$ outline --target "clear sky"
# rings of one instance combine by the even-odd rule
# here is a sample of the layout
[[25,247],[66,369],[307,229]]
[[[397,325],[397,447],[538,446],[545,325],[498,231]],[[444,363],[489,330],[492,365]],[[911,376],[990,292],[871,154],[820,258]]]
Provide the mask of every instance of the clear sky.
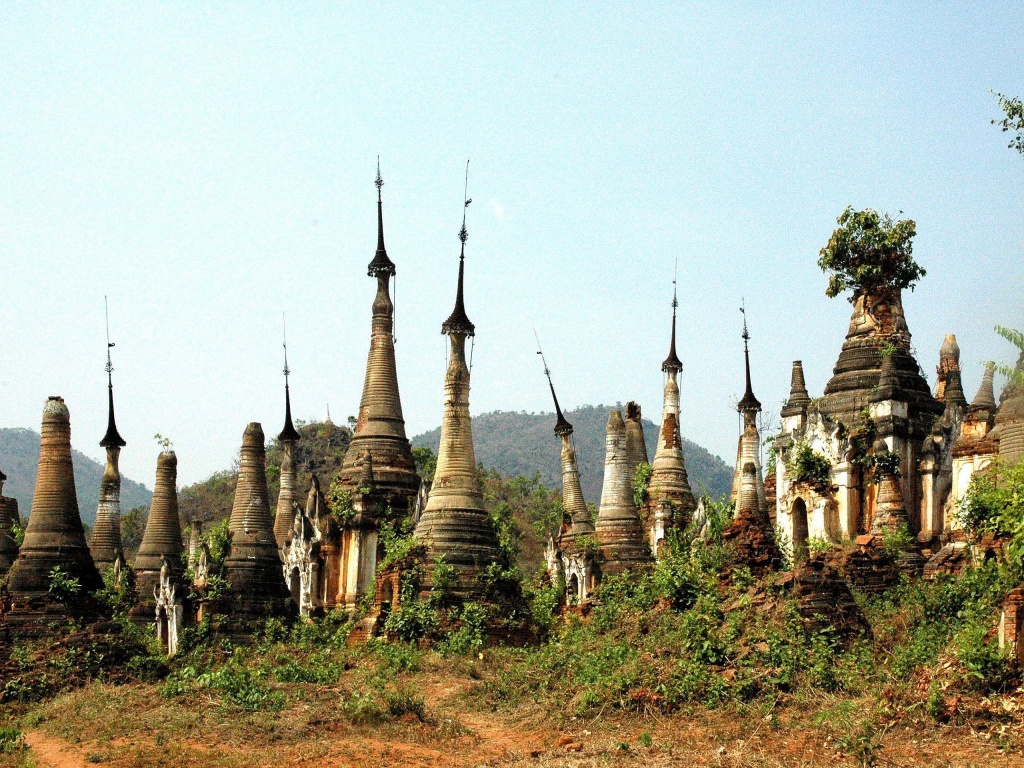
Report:
[[821,395],[847,329],[849,303],[827,297],[816,259],[845,206],[873,207],[917,220],[915,255],[929,274],[904,303],[920,362],[933,372],[943,334],[955,331],[963,351],[965,388],[972,397],[985,359],[1013,358],[992,325],[1024,326],[1024,160],[989,121],[999,113],[989,89],[1024,96],[1024,7],[1020,3],[666,4],[466,4],[244,3],[4,4],[0,9],[0,425],[38,428],[45,397],[61,393],[71,409],[74,447],[98,458],[106,419],[103,296],[109,295],[123,472],[151,486],[160,433],[173,439],[182,485],[231,465],[247,422],[261,421],[269,438],[283,426],[281,315],[287,312],[294,415],[342,422],[357,411],[366,360],[374,282],[364,273],[376,247],[375,161],[381,155],[388,253],[398,266],[396,355],[409,436],[440,424],[444,359],[440,325],[453,307],[465,160],[471,157],[466,309],[477,327],[471,411],[551,409],[532,330],[538,329],[564,406],[637,400],[657,423],[669,327],[673,265],[678,258],[683,433],[731,461],[738,422],[733,406],[742,389],[741,298],[750,317],[755,394],[775,412],[788,392],[790,361],[803,358],[812,395]]

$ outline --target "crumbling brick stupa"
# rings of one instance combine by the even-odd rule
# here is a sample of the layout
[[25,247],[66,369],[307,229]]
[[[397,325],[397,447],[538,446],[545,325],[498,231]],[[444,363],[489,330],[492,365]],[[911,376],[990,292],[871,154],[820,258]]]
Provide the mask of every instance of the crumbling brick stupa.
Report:
[[550,535],[545,555],[548,575],[554,585],[564,585],[563,601],[569,605],[585,605],[590,601],[600,579],[600,570],[597,564],[597,542],[594,523],[582,492],[573,437],[574,428],[563,415],[545,362],[545,368],[556,412],[555,434],[561,442],[561,462],[563,515],[559,530]]
[[14,534],[15,526],[20,525],[20,518],[17,500],[3,495],[3,485],[8,477],[0,470],[0,580],[5,577],[18,555],[18,547]]
[[253,421],[244,431],[240,457],[239,472],[229,524],[229,550],[224,563],[224,575],[229,585],[229,594],[211,607],[219,630],[228,634],[249,634],[256,625],[273,616],[290,617],[298,611],[290,595],[282,573],[281,558],[274,533],[274,522],[270,512],[266,473],[265,439],[261,425]]
[[153,497],[145,530],[133,566],[137,599],[129,615],[140,624],[156,626],[161,640],[173,655],[177,636],[185,620],[184,598],[187,588],[182,579],[185,566],[182,556],[185,551],[179,515],[176,485],[177,457],[173,451],[165,450],[158,455]]
[[[102,586],[100,577],[89,551],[80,517],[74,479],[70,439],[70,413],[62,397],[56,396],[48,398],[43,410],[40,454],[35,493],[23,543],[9,572],[7,586],[11,600],[11,609],[3,619],[3,632],[15,635],[37,636],[46,632],[53,621],[69,618],[87,621],[99,618],[100,610],[91,593]],[[73,600],[69,590],[50,592],[57,572],[61,575],[55,580],[67,585],[78,584]]]
[[621,412],[616,410],[610,413],[606,433],[606,457],[601,501],[595,526],[602,574],[620,573],[630,568],[651,562],[650,549],[634,499],[627,450],[627,430]]

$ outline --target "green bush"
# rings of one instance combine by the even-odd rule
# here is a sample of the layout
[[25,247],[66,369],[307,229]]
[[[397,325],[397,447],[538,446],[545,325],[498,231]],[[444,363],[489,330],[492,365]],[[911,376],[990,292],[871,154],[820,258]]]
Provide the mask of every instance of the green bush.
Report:
[[81,591],[81,585],[78,578],[65,573],[60,566],[56,566],[49,572],[49,594],[53,596],[57,601],[65,603],[70,602],[78,596]]
[[825,456],[815,453],[805,440],[793,447],[791,456],[786,467],[794,482],[814,484],[820,486],[828,486],[830,481],[831,463]]
[[19,729],[9,726],[0,727],[0,754],[9,754],[24,751],[26,747],[24,735]]

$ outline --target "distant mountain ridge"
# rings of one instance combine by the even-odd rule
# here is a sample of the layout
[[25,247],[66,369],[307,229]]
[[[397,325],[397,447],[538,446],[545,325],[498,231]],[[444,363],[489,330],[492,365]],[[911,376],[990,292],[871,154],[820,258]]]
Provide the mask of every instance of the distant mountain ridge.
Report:
[[[4,486],[4,495],[18,499],[20,516],[27,519],[30,511],[35,489],[40,451],[40,435],[33,430],[22,428],[0,428],[0,469],[8,478]],[[95,521],[101,480],[105,467],[82,453],[72,449],[76,490],[81,518],[91,526]],[[152,494],[145,486],[122,475],[121,496],[121,509],[123,514],[135,507],[151,505]]]
[[[521,475],[531,477],[538,471],[545,485],[552,488],[561,488],[560,442],[553,432],[555,417],[553,413],[530,414],[523,412],[497,411],[473,417],[472,422],[476,460],[486,467],[495,469],[507,477]],[[599,503],[603,481],[606,427],[610,410],[623,408],[598,405],[582,407],[564,414],[574,427],[574,437],[583,493],[587,502]],[[704,492],[716,499],[730,490],[734,471],[722,459],[683,437],[683,451],[690,483],[695,495]],[[437,452],[440,441],[440,427],[412,438],[413,447],[428,447]],[[645,417],[643,424],[649,460],[653,460],[659,427]]]

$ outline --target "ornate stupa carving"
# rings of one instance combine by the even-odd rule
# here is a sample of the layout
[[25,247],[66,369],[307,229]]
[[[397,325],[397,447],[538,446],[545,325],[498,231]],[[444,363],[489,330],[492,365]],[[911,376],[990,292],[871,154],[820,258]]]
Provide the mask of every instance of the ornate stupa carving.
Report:
[[368,275],[377,280],[377,291],[372,307],[371,339],[363,390],[357,421],[343,464],[341,475],[342,482],[350,488],[356,487],[361,471],[360,459],[365,452],[371,454],[376,486],[397,515],[405,512],[418,492],[420,481],[416,473],[410,445],[406,435],[397,377],[394,340],[394,307],[389,290],[389,283],[397,269],[387,254],[384,242],[382,204],[380,192],[383,183],[378,169],[378,244],[375,256],[368,266]]
[[603,573],[617,573],[632,566],[649,562],[650,553],[642,522],[635,505],[626,449],[626,427],[621,412],[616,410],[610,413],[606,436],[606,457],[601,501],[595,527],[601,556],[601,568]]
[[8,588],[15,600],[45,595],[49,591],[51,570],[59,566],[65,575],[79,580],[82,592],[87,594],[102,587],[101,580],[86,543],[75,490],[70,438],[70,415],[62,397],[50,397],[44,407],[42,420],[40,456],[34,498],[24,540],[18,556],[9,573]]
[[756,476],[757,508],[759,514],[768,515],[767,501],[765,497],[762,467],[760,457],[760,437],[757,425],[757,417],[761,410],[761,404],[754,395],[752,391],[749,351],[749,333],[744,309],[743,339],[744,343],[745,387],[744,395],[738,403],[737,408],[743,419],[743,428],[738,442],[737,457],[730,499],[735,505],[735,515],[738,516],[741,509],[742,472],[747,463],[754,465]]
[[479,596],[478,572],[501,557],[496,531],[485,509],[476,464],[469,407],[470,373],[466,357],[466,339],[475,336],[475,327],[466,314],[464,302],[464,276],[466,231],[464,218],[459,237],[462,242],[455,307],[452,313],[442,325],[442,333],[449,337],[448,365],[445,380],[445,400],[438,457],[433,483],[427,503],[414,531],[415,538],[425,544],[431,561],[441,557],[456,569],[457,583],[455,591],[462,597]]
[[20,519],[17,500],[3,495],[3,485],[8,477],[0,470],[0,578],[5,577],[18,555],[18,547],[14,537],[14,527],[20,524]]
[[165,450],[158,454],[153,497],[145,530],[133,566],[139,601],[132,614],[148,622],[152,620],[153,591],[160,586],[162,570],[175,582],[180,581],[184,568],[181,555],[185,551],[180,522],[176,486],[177,458],[173,451]]
[[631,478],[635,475],[636,470],[639,465],[649,463],[642,421],[642,414],[640,404],[631,401],[626,403],[625,414],[626,438],[626,454],[628,470]]
[[241,447],[239,472],[229,524],[230,544],[225,563],[224,575],[231,587],[230,609],[232,614],[240,618],[257,618],[294,612],[295,608],[283,578],[280,555],[274,532],[274,523],[270,512],[266,473],[265,439],[261,424],[254,422],[246,426]]
[[118,464],[120,450],[127,444],[116,429],[112,380],[112,367],[109,350],[112,345],[108,341],[108,359],[106,368],[108,375],[108,426],[100,445],[106,450],[106,467],[101,481],[98,507],[90,542],[91,555],[101,575],[117,563],[125,564],[121,535],[120,493],[121,479]]
[[545,360],[544,366],[556,412],[556,421],[554,432],[561,442],[561,460],[563,517],[559,531],[550,536],[546,553],[548,573],[554,583],[558,583],[559,578],[564,580],[567,602],[581,604],[589,599],[597,584],[599,574],[595,566],[595,527],[583,495],[572,436],[574,429],[562,413]]
[[282,450],[282,459],[279,478],[280,483],[274,527],[275,538],[279,547],[283,546],[291,536],[295,515],[293,507],[299,500],[296,486],[297,474],[295,463],[295,448],[301,437],[293,425],[290,404],[290,391],[288,378],[290,374],[287,359],[287,349],[285,343],[285,361],[284,365],[285,387],[285,420],[283,429],[277,437]]
[[673,527],[683,528],[688,524],[696,507],[696,502],[689,483],[682,447],[681,429],[679,420],[680,408],[679,375],[684,367],[676,352],[676,311],[678,302],[674,292],[670,351],[662,366],[665,377],[662,417],[649,485],[650,506],[651,510],[649,536],[652,550],[656,553],[668,530]]
[[880,382],[883,359],[890,356],[892,365],[892,385],[896,394],[909,406],[908,418],[922,438],[927,432],[935,415],[941,414],[943,407],[934,397],[911,351],[911,337],[904,315],[901,293],[897,292],[879,292],[875,294],[861,293],[855,297],[849,329],[831,378],[819,406],[821,412],[835,421],[850,425],[856,424],[861,412],[871,404],[872,391]]

